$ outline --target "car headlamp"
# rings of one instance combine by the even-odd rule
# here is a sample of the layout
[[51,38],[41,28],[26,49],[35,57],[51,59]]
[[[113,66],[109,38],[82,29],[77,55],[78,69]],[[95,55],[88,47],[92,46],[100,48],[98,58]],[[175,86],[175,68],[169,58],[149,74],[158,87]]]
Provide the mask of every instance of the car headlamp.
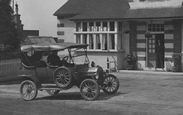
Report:
[[97,79],[99,79],[99,74],[97,73],[95,77]]

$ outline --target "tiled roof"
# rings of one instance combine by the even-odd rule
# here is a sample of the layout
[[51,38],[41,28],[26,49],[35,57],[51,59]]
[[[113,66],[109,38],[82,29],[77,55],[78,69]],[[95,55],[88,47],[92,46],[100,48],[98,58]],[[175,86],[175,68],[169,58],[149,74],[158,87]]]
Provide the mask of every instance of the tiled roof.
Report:
[[123,18],[130,19],[141,19],[156,18],[183,18],[183,7],[168,7],[164,8],[153,8],[137,9],[131,9],[127,11],[123,17]]
[[121,14],[122,14],[127,10],[125,9],[129,9],[130,7],[128,3],[128,0],[67,0],[69,1],[65,4],[54,13],[55,16],[62,16],[70,14],[80,14],[75,17],[76,18],[78,17],[80,20],[81,18],[88,19],[95,18],[99,19],[104,18],[118,18],[119,15],[121,18]]
[[83,9],[86,9],[85,1],[84,3],[83,0],[68,0],[65,4],[58,9],[54,14],[56,16],[61,16],[71,14],[78,14],[84,12],[82,11],[86,11]]
[[140,19],[159,18],[183,18],[183,7],[176,7],[154,8],[134,9],[130,9],[130,7],[128,3],[128,0],[67,0],[69,1],[65,4],[54,13],[55,16],[62,16],[72,14],[76,15],[71,18],[73,20],[82,20],[101,19]]

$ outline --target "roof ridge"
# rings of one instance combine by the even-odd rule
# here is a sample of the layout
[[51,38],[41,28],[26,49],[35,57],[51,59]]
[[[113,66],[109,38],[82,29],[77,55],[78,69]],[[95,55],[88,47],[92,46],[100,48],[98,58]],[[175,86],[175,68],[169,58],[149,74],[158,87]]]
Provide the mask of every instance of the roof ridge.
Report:
[[138,8],[131,8],[128,10],[136,10],[140,9],[138,10],[143,9],[141,10],[146,9],[161,9],[172,8],[176,8],[174,9],[178,8],[176,9],[181,8],[183,8],[183,7],[179,6],[180,7],[172,6],[166,6],[162,7],[160,6],[158,7],[150,7]]

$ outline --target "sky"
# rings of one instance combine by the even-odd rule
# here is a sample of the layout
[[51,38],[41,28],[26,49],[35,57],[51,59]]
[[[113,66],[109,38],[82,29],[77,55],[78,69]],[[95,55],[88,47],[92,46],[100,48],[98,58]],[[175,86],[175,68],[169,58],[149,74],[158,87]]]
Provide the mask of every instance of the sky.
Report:
[[14,4],[17,3],[19,8],[18,12],[21,16],[22,23],[24,26],[24,30],[39,30],[39,35],[42,36],[50,36],[57,37],[57,17],[52,15],[55,13],[56,9],[57,10],[64,4],[68,1],[66,0],[14,0]]

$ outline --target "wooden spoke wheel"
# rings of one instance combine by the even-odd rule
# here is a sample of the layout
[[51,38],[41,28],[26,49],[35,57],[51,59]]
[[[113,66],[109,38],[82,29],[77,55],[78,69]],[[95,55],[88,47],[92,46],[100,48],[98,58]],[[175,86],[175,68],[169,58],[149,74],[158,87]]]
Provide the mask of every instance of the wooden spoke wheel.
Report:
[[35,83],[30,80],[26,80],[22,82],[20,86],[20,94],[23,99],[27,101],[29,101],[35,99],[37,95],[38,91],[36,86]]
[[56,69],[53,76],[53,79],[55,83],[58,87],[67,89],[71,87],[72,85],[72,77],[71,72],[68,68],[64,67],[59,67],[61,68]]
[[92,101],[96,99],[98,97],[99,93],[99,87],[96,81],[95,81],[91,79],[87,79],[83,81],[80,86],[80,93],[83,98],[88,101]]
[[52,96],[59,94],[60,90],[55,90],[49,89],[51,90],[46,90],[47,93]]
[[103,91],[107,94],[114,94],[118,91],[119,87],[119,81],[117,77],[113,75],[109,75],[104,79],[103,86]]

